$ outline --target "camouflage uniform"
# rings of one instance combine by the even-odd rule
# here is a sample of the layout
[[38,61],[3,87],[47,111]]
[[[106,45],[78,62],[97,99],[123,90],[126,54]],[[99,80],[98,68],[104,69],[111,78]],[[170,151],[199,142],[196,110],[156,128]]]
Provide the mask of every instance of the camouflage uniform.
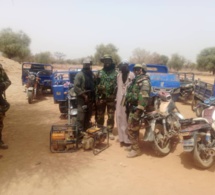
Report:
[[[90,75],[88,75],[87,82],[88,87],[87,85],[86,87],[86,76],[82,69],[82,71],[78,73],[75,77],[74,84],[74,90],[77,95],[78,114],[77,115],[77,125],[79,130],[84,131],[89,128],[91,124],[90,123],[92,115],[92,107],[95,99],[94,82],[95,82],[93,73],[94,72],[90,71]],[[88,101],[86,102],[83,95],[86,95],[88,99]],[[84,106],[87,106],[87,108],[84,108]],[[87,93],[85,92],[88,90],[89,90]]]
[[[143,111],[147,105],[148,104],[151,88],[150,80],[149,76],[144,74],[139,74],[141,75],[136,76],[133,80],[127,91],[126,98],[126,104],[128,111],[129,109],[128,128],[128,136],[131,142],[131,149],[140,153],[140,150],[138,142],[139,138],[139,131],[141,126],[140,122],[140,118]],[[138,110],[139,112],[135,111]]]
[[[2,67],[1,63],[0,66],[0,91],[3,92],[11,85],[11,82],[8,77],[6,73]],[[2,131],[4,126],[3,121],[5,116],[5,112],[1,110],[0,113],[0,148],[6,149],[4,148],[4,144],[5,145],[2,140]],[[0,95],[2,95],[1,93]]]
[[111,134],[114,127],[114,117],[116,106],[116,101],[115,103],[117,88],[117,74],[118,74],[113,65],[113,69],[109,70],[108,71],[103,69],[98,72],[96,84],[96,120],[98,125],[104,125],[104,118],[106,107],[107,107],[108,120],[107,121],[107,127],[108,129]]

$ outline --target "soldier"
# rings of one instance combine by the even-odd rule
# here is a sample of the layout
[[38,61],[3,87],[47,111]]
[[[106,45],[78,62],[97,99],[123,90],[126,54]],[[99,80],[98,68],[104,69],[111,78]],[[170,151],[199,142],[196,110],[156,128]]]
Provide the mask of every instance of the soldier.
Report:
[[141,152],[138,141],[139,141],[139,132],[141,124],[140,123],[140,118],[148,103],[150,95],[151,89],[150,79],[148,75],[146,75],[146,65],[144,64],[135,64],[134,69],[135,78],[133,80],[127,91],[126,98],[126,104],[129,111],[128,126],[128,136],[131,143],[130,151],[129,152],[127,156],[129,158],[135,157],[140,155],[142,153]]
[[[8,77],[6,73],[1,64],[0,65],[0,93],[1,93],[0,95],[2,96],[7,88],[11,85],[11,82]],[[1,105],[0,114],[0,149],[8,149],[8,145],[5,144],[2,139],[2,132],[4,125],[3,126],[3,121],[5,116],[5,112],[9,109],[9,104],[7,103],[6,102],[7,106],[3,105]],[[5,99],[4,101],[6,101]]]
[[85,59],[83,62],[83,66],[82,70],[78,73],[76,75],[74,81],[74,90],[77,95],[78,112],[77,117],[77,125],[79,130],[82,131],[86,131],[91,126],[92,108],[93,103],[95,99],[95,95],[94,82],[95,82],[94,75],[91,69],[92,61],[89,59]]
[[108,55],[104,55],[104,57],[100,61],[104,64],[103,69],[98,72],[96,80],[96,120],[97,124],[103,126],[104,124],[104,117],[106,109],[107,108],[108,119],[107,120],[107,127],[109,131],[109,139],[114,140],[113,132],[114,124],[114,118],[116,103],[117,82],[117,72],[115,69],[115,65],[113,62],[112,57]]

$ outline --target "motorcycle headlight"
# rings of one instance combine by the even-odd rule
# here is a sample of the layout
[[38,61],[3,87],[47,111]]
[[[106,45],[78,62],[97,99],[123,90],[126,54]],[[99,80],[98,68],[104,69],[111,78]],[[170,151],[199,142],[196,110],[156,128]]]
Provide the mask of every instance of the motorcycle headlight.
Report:
[[77,115],[78,111],[77,109],[71,109],[70,113],[72,116]]
[[35,80],[35,75],[29,75],[29,79],[31,80]]

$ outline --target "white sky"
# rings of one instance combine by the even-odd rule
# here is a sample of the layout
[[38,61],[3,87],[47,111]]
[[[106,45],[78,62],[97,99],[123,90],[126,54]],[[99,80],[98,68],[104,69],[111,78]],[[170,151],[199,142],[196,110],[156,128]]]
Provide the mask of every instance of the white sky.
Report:
[[174,0],[0,0],[0,30],[6,28],[10,28],[15,32],[22,31],[28,35],[31,39],[31,43],[30,48],[33,54],[46,51],[63,53],[70,59],[84,57],[95,54],[97,45],[113,43],[119,49],[118,53],[121,58],[129,59],[134,49],[139,48],[144,49],[148,51],[166,55],[170,57],[172,53],[177,53],[194,62],[196,61],[196,57],[202,49],[215,46],[215,1],[211,0],[198,1],[194,0],[182,0],[178,1]]

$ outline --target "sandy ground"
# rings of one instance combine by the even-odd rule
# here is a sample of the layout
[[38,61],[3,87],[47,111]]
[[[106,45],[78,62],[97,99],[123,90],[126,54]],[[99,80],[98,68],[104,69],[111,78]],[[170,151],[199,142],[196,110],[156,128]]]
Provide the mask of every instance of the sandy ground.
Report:
[[[0,150],[0,154],[4,155],[0,160],[0,195],[54,195],[60,194],[89,195],[93,194],[114,195],[140,194],[153,195],[158,194],[165,195],[200,194],[215,193],[215,187],[213,183],[215,176],[215,165],[207,170],[200,170],[194,167],[192,160],[191,154],[183,153],[183,149],[181,143],[177,146],[176,150],[165,157],[161,158],[155,156],[152,149],[146,144],[141,144],[143,154],[137,158],[131,159],[126,158],[127,152],[120,146],[116,139],[110,142],[110,147],[101,153],[95,156],[92,151],[84,152],[82,149],[74,153],[51,153],[49,149],[49,135],[52,124],[64,124],[68,121],[59,119],[59,114],[58,105],[53,103],[53,97],[50,95],[43,96],[32,104],[28,104],[24,88],[21,84],[21,72],[20,65],[10,62],[6,69],[11,80],[12,84],[7,91],[8,101],[12,104],[5,119],[5,127],[3,132],[4,140],[9,146],[9,150]],[[195,116],[191,109],[190,104],[177,103],[180,110],[186,118]],[[208,80],[213,81],[214,77],[207,77]],[[0,59],[0,63],[5,64],[5,60]]]

